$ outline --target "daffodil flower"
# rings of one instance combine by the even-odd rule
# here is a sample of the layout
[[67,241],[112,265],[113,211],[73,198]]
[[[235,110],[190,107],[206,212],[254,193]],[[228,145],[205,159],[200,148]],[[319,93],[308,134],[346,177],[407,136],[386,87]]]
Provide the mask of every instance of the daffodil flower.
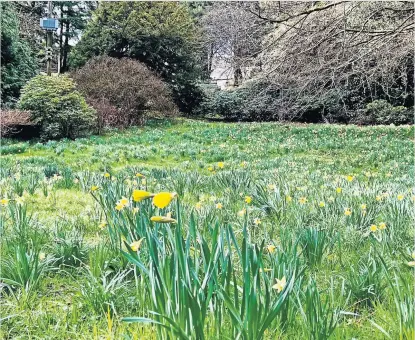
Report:
[[134,190],[132,194],[132,197],[135,202],[139,202],[149,198],[154,197],[154,194],[147,191],[141,190]]
[[130,245],[131,250],[136,251],[138,251],[139,250],[144,239],[145,238],[141,238],[140,240],[132,242]]
[[178,222],[174,219],[170,217],[166,216],[153,216],[149,219],[153,222],[162,223],[176,223]]
[[272,288],[277,290],[278,294],[279,293],[285,288],[286,284],[286,280],[285,276],[281,279],[276,279],[277,283],[272,286]]
[[157,207],[161,209],[162,209],[168,206],[170,203],[177,195],[176,193],[164,192],[160,192],[153,197],[153,204]]
[[8,205],[10,200],[6,198],[4,198],[0,200],[1,205],[6,206]]
[[267,248],[267,251],[271,254],[275,252],[276,246],[274,245],[269,245],[265,248]]
[[248,205],[249,204],[252,202],[252,197],[250,196],[245,196],[245,201]]

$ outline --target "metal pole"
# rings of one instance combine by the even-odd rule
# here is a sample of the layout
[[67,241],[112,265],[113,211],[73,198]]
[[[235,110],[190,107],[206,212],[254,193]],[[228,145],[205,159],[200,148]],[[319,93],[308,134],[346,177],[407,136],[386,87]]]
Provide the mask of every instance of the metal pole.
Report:
[[[47,34],[46,46],[52,48],[53,31],[49,30],[48,29]],[[50,76],[51,76],[51,68],[52,58],[48,58],[47,61],[47,75]],[[48,1],[48,17],[51,18],[52,18],[52,1]]]

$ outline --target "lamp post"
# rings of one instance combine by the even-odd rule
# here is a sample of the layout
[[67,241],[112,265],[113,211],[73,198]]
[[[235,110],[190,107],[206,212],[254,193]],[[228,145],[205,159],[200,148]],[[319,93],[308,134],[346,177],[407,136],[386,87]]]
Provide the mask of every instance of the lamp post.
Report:
[[46,29],[46,45],[45,54],[47,74],[49,76],[51,76],[52,50],[53,36],[53,31],[58,29],[58,23],[57,19],[52,18],[52,1],[48,1],[48,16],[49,17],[40,19],[40,25],[45,31]]

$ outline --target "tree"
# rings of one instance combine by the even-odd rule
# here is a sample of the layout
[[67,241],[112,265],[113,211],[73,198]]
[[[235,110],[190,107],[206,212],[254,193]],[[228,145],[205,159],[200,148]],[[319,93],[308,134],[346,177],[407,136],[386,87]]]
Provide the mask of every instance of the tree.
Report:
[[81,31],[85,29],[87,22],[90,18],[90,14],[92,9],[96,8],[96,1],[60,1],[55,3],[60,18],[59,23],[60,27],[58,39],[59,43],[59,57],[60,73],[67,72],[69,67],[68,62],[68,57],[71,47],[69,43],[70,39],[75,39],[79,37]]
[[75,67],[82,66],[89,59],[94,56],[105,55],[118,58],[127,57],[135,59],[144,63],[152,70],[159,74],[171,87],[175,101],[181,110],[188,112],[197,102],[199,94],[193,82],[199,77],[200,71],[195,58],[197,46],[198,30],[186,6],[176,2],[102,2],[98,7],[82,36],[81,40],[75,47],[70,56],[70,66]]
[[413,78],[414,56],[413,44],[414,22],[414,7],[412,3],[403,1],[391,2],[355,2],[338,1],[334,2],[271,2],[260,4],[251,4],[245,8],[258,18],[274,26],[273,30],[264,41],[260,58],[263,68],[261,78],[278,90],[280,118],[304,117],[305,114],[314,116],[306,119],[341,120],[348,121],[369,102],[379,99],[385,99],[393,105],[413,106],[413,96],[414,82]]
[[224,72],[228,73],[233,72],[234,86],[242,85],[243,71],[254,66],[256,58],[261,50],[261,42],[270,25],[245,9],[246,5],[242,2],[217,2],[210,5],[207,10],[201,21],[204,33],[204,44],[209,56],[209,64],[208,68],[211,73],[213,60],[225,67]]
[[20,90],[27,80],[35,75],[37,68],[36,60],[32,50],[27,42],[19,36],[19,24],[15,8],[13,3],[6,3],[2,2],[1,5],[1,89],[1,100],[2,104],[9,104],[14,102],[19,96]]

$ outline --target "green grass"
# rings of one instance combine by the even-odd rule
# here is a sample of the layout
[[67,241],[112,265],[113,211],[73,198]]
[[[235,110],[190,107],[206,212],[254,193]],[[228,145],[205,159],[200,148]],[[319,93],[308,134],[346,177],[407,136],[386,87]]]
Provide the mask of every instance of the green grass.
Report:
[[[73,141],[52,141],[45,144],[2,140],[0,199],[10,199],[1,206],[0,338],[149,339],[153,338],[230,339],[371,339],[412,339],[414,335],[413,292],[413,270],[409,265],[414,247],[413,127],[321,125],[262,123],[232,124],[178,120],[149,122],[146,126]],[[130,198],[135,189],[175,192],[179,194],[166,209],[155,208],[149,200],[131,202],[119,211],[114,208],[122,197]],[[169,213],[177,224],[152,223],[149,217]],[[135,253],[128,245],[143,238],[140,250]],[[286,281],[282,291],[272,288],[284,276]],[[370,232],[370,225],[377,225],[378,231]],[[99,190],[91,192],[91,186],[98,186]],[[138,172],[147,178],[135,177]],[[379,229],[383,221],[387,228]]]

